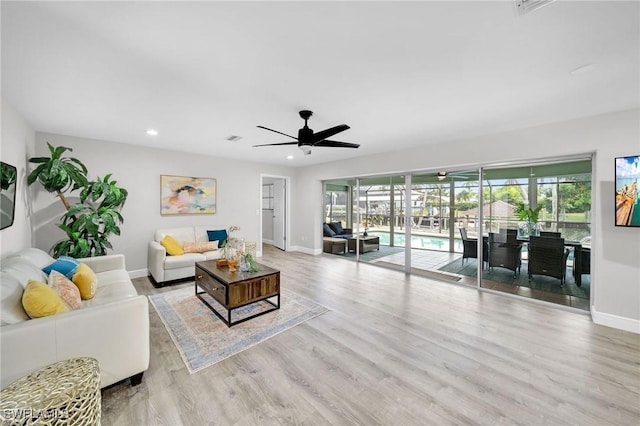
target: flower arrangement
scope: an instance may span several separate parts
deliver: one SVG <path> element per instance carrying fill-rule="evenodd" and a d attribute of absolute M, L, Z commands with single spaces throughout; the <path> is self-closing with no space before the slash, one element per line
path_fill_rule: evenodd
<path fill-rule="evenodd" d="M 232 232 L 241 230 L 239 226 L 232 225 L 234 226 L 230 226 L 228 230 L 228 236 L 231 237 Z"/>
<path fill-rule="evenodd" d="M 237 248 L 231 246 L 232 233 L 240 230 L 240 227 L 233 225 L 228 228 L 227 232 L 227 236 L 226 240 L 222 243 L 220 247 L 221 253 L 221 257 L 226 258 L 230 256 L 235 254 Z"/>

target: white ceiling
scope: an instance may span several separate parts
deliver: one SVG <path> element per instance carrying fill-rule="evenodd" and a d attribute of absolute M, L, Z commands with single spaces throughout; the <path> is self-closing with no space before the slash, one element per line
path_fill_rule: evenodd
<path fill-rule="evenodd" d="M 2 94 L 37 131 L 54 133 L 292 166 L 296 167 L 593 115 L 640 107 L 640 2 L 588 1 L 559 1 L 520 17 L 512 1 L 420 2 L 2 2 Z M 362 144 L 359 149 L 317 148 L 307 157 L 294 146 L 252 148 L 254 144 L 292 141 L 285 137 L 255 127 L 261 125 L 294 135 L 304 122 L 297 116 L 300 109 L 315 111 L 308 125 L 316 131 L 344 123 L 352 127 L 331 139 Z M 574 69 L 596 63 L 588 72 L 570 73 Z M 159 130 L 155 138 L 145 134 L 147 127 Z M 235 143 L 224 139 L 233 134 L 244 137 Z"/>

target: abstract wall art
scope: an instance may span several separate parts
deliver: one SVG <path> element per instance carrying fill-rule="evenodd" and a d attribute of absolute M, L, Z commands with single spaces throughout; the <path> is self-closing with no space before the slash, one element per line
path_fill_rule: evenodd
<path fill-rule="evenodd" d="M 178 176 L 166 175 L 161 175 L 161 215 L 168 215 L 197 214 L 216 214 L 216 179 L 210 178 Z"/>

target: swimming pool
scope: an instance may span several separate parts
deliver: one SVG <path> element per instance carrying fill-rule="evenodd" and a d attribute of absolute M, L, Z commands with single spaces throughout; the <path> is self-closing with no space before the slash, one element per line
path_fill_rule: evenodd
<path fill-rule="evenodd" d="M 449 251 L 449 238 L 436 236 L 422 235 L 411 235 L 411 247 L 423 249 L 445 251 Z M 380 244 L 385 245 L 389 245 L 390 241 L 390 233 L 376 231 L 368 233 L 371 236 L 376 236 L 380 238 Z M 394 236 L 394 246 L 405 247 L 405 235 L 397 233 Z M 461 239 L 454 239 L 454 252 L 463 252 L 463 245 Z"/>

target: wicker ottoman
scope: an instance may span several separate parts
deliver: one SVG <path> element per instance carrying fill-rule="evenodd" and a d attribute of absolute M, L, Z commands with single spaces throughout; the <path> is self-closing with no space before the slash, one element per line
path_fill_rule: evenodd
<path fill-rule="evenodd" d="M 85 357 L 61 361 L 36 371 L 14 382 L 0 392 L 0 425 L 6 425 L 99 425 L 101 416 L 101 399 L 99 366 L 97 360 Z"/>
<path fill-rule="evenodd" d="M 328 253 L 334 254 L 345 253 L 347 249 L 347 240 L 340 238 L 323 237 L 323 252 Z"/>

